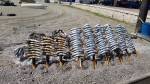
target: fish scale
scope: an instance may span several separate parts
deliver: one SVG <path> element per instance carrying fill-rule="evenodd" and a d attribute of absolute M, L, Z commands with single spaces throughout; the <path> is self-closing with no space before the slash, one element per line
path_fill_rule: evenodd
<path fill-rule="evenodd" d="M 53 42 L 54 44 L 52 37 L 48 36 L 43 36 L 42 39 L 41 43 L 43 52 L 46 56 L 52 56 L 54 52 L 54 47 Z"/>
<path fill-rule="evenodd" d="M 110 51 L 113 51 L 118 48 L 117 43 L 114 37 L 115 37 L 115 36 L 110 25 L 105 25 L 106 27 L 106 32 L 105 30 L 106 34 L 106 38 L 108 42 L 110 49 Z"/>
<path fill-rule="evenodd" d="M 28 47 L 28 51 L 27 56 L 30 58 L 35 58 L 39 56 L 40 56 L 41 52 L 40 43 L 39 41 L 33 39 L 29 39 L 28 41 L 27 39 Z"/>
<path fill-rule="evenodd" d="M 105 39 L 103 33 L 101 32 L 104 32 L 100 30 L 104 27 L 101 27 L 99 24 L 95 26 L 96 30 L 95 33 L 96 35 L 97 45 L 99 56 L 102 55 L 106 54 L 106 52 L 107 52 Z"/>
<path fill-rule="evenodd" d="M 86 24 L 85 26 L 84 24 L 83 30 L 84 40 L 86 47 L 85 49 L 87 50 L 85 50 L 87 54 L 87 58 L 93 59 L 93 57 L 96 53 L 96 49 L 95 51 L 96 47 L 94 37 L 93 31 L 91 27 L 89 26 L 91 25 Z"/>

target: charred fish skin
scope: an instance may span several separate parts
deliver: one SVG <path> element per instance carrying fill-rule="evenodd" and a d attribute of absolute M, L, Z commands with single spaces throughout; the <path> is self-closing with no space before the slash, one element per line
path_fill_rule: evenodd
<path fill-rule="evenodd" d="M 32 39 L 28 39 L 27 41 L 28 47 L 28 57 L 31 58 L 35 58 L 40 56 L 41 52 L 40 42 L 36 40 Z"/>
<path fill-rule="evenodd" d="M 43 55 L 49 56 L 53 56 L 54 51 L 54 47 L 53 42 L 54 44 L 52 37 L 48 36 L 43 36 L 42 39 L 41 43 L 42 47 Z"/>
<path fill-rule="evenodd" d="M 61 68 L 65 62 L 69 59 L 71 58 L 69 51 L 70 45 L 69 43 L 70 39 L 68 38 L 68 34 L 67 36 L 65 32 L 64 34 L 64 31 L 60 29 L 59 30 L 55 30 L 54 34 L 53 32 L 54 43 L 55 53 L 58 58 L 59 56 L 59 61 Z"/>
<path fill-rule="evenodd" d="M 34 39 L 40 41 L 41 41 L 42 37 L 47 35 L 43 34 L 45 33 L 40 33 L 34 32 L 29 35 L 29 39 Z"/>
<path fill-rule="evenodd" d="M 15 56 L 20 59 L 18 60 L 22 62 L 24 61 L 29 58 L 26 56 L 28 49 L 28 47 L 27 46 L 23 46 L 18 48 L 14 51 Z"/>
<path fill-rule="evenodd" d="M 68 52 L 68 46 L 67 48 L 68 43 L 67 42 L 67 38 L 69 40 L 67 35 L 65 34 L 63 30 L 59 29 L 60 30 L 56 30 L 57 32 L 54 37 L 54 42 L 55 52 L 58 53 L 56 52 L 60 53 L 58 52 L 66 53 L 67 50 Z"/>
<path fill-rule="evenodd" d="M 65 52 L 66 48 L 66 44 L 65 46 L 66 42 L 65 44 L 65 38 L 59 36 L 58 38 L 58 36 L 54 38 L 55 40 L 54 44 L 55 42 L 55 48 L 56 52 Z"/>

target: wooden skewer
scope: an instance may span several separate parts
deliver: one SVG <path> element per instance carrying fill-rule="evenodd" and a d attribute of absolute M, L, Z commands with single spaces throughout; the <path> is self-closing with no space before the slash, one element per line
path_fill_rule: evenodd
<path fill-rule="evenodd" d="M 93 69 L 96 69 L 97 62 L 95 56 L 92 58 L 94 58 L 93 61 Z"/>
<path fill-rule="evenodd" d="M 79 56 L 77 61 L 78 63 L 80 68 L 83 69 L 82 60 Z"/>
<path fill-rule="evenodd" d="M 61 61 L 59 61 L 60 66 L 62 69 L 63 65 L 63 62 Z"/>
<path fill-rule="evenodd" d="M 105 63 L 104 64 L 108 65 L 108 56 L 105 56 Z"/>
<path fill-rule="evenodd" d="M 131 61 L 131 55 L 128 55 L 128 62 L 130 65 Z"/>
<path fill-rule="evenodd" d="M 111 58 L 110 57 L 106 58 L 108 59 L 108 61 L 107 65 L 110 65 Z"/>
<path fill-rule="evenodd" d="M 110 63 L 110 53 L 108 51 L 105 55 L 105 63 L 103 64 L 109 65 Z"/>
<path fill-rule="evenodd" d="M 103 55 L 103 57 L 101 61 L 103 62 L 101 63 L 103 67 L 106 63 L 106 55 Z"/>
<path fill-rule="evenodd" d="M 127 59 L 128 57 L 128 62 L 130 65 L 131 61 L 131 53 L 129 53 L 126 49 L 127 57 L 128 55 Z"/>
<path fill-rule="evenodd" d="M 49 57 L 50 56 L 46 55 L 46 64 L 45 65 L 46 71 L 48 71 L 49 63 Z"/>
<path fill-rule="evenodd" d="M 32 58 L 32 68 L 35 69 L 36 67 L 36 62 L 35 58 Z"/>
<path fill-rule="evenodd" d="M 63 67 L 63 63 L 62 56 L 61 54 L 59 57 L 59 62 L 61 69 Z"/>
<path fill-rule="evenodd" d="M 119 64 L 123 64 L 123 59 L 122 55 L 119 55 Z"/>
<path fill-rule="evenodd" d="M 44 36 L 42 42 L 41 43 L 43 52 L 46 54 L 44 54 L 46 57 L 46 61 L 45 65 L 46 71 L 48 71 L 49 63 L 49 58 L 52 54 L 54 50 L 53 45 L 53 38 L 48 36 Z"/>

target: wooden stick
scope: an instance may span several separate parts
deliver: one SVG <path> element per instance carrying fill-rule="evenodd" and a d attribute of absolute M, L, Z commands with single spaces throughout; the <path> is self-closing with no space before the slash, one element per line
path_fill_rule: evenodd
<path fill-rule="evenodd" d="M 60 66 L 62 69 L 63 65 L 63 62 L 61 61 L 59 61 Z"/>
<path fill-rule="evenodd" d="M 45 67 L 48 72 L 49 62 L 49 57 L 50 56 L 46 55 L 46 62 Z"/>
<path fill-rule="evenodd" d="M 131 61 L 131 55 L 128 55 L 128 62 L 130 65 Z"/>
<path fill-rule="evenodd" d="M 108 56 L 105 56 L 105 64 L 109 65 L 108 64 Z"/>
<path fill-rule="evenodd" d="M 131 62 L 131 53 L 129 53 L 126 49 L 127 55 L 129 57 L 127 57 L 129 65 Z"/>
<path fill-rule="evenodd" d="M 101 61 L 103 62 L 101 63 L 103 67 L 106 62 L 106 56 L 104 54 L 104 56 Z"/>
<path fill-rule="evenodd" d="M 131 58 L 131 53 L 129 53 L 126 49 L 127 57 L 128 55 L 127 59 L 129 64 L 131 63 L 131 59 L 130 56 Z"/>
<path fill-rule="evenodd" d="M 95 69 L 97 64 L 97 62 L 95 56 L 93 58 L 93 69 Z"/>
<path fill-rule="evenodd" d="M 110 65 L 111 58 L 109 57 L 108 56 L 108 61 L 107 65 Z"/>
<path fill-rule="evenodd" d="M 36 62 L 35 58 L 32 58 L 32 68 L 35 69 L 36 67 Z"/>
<path fill-rule="evenodd" d="M 78 58 L 78 61 L 77 61 L 79 65 L 80 68 L 83 69 L 82 60 L 79 56 Z"/>
<path fill-rule="evenodd" d="M 61 69 L 63 67 L 63 63 L 62 56 L 61 54 L 59 57 L 59 62 Z"/>
<path fill-rule="evenodd" d="M 123 59 L 121 55 L 118 56 L 119 60 L 119 64 L 123 64 Z"/>

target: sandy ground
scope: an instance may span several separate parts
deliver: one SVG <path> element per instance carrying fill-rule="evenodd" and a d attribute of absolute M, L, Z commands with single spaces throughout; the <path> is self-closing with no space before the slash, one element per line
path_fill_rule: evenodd
<path fill-rule="evenodd" d="M 0 83 L 3 84 L 72 84 L 114 84 L 119 83 L 119 84 L 123 81 L 125 81 L 130 80 L 148 73 L 149 71 L 150 73 L 150 60 L 149 62 L 150 56 L 149 57 L 150 51 L 150 43 L 147 42 L 140 39 L 134 40 L 135 42 L 136 48 L 140 54 L 138 58 L 134 56 L 132 56 L 132 60 L 131 64 L 129 64 L 125 62 L 121 65 L 117 64 L 113 66 L 103 66 L 99 63 L 94 71 L 91 66 L 91 62 L 84 62 L 85 68 L 82 70 L 77 68 L 75 63 L 71 63 L 65 64 L 63 68 L 60 68 L 58 64 L 54 64 L 50 66 L 48 72 L 45 72 L 44 67 L 43 65 L 40 65 L 34 70 L 33 71 L 30 65 L 22 65 L 17 62 L 15 57 L 13 53 L 15 49 L 19 47 L 20 46 L 24 45 L 25 41 L 30 33 L 34 31 L 44 33 L 50 34 L 50 32 L 56 29 L 62 29 L 69 33 L 69 28 L 77 27 L 81 27 L 85 24 L 87 23 L 93 26 L 99 23 L 100 24 L 112 24 L 110 25 L 114 26 L 117 24 L 121 24 L 128 28 L 130 32 L 134 30 L 134 26 L 122 23 L 118 22 L 105 18 L 96 16 L 92 14 L 76 9 L 58 5 L 50 4 L 50 5 L 47 10 L 25 8 L 15 7 L 13 11 L 17 14 L 17 16 L 12 18 L 4 16 L 0 16 Z M 27 11 L 23 13 L 19 12 L 22 11 Z"/>

